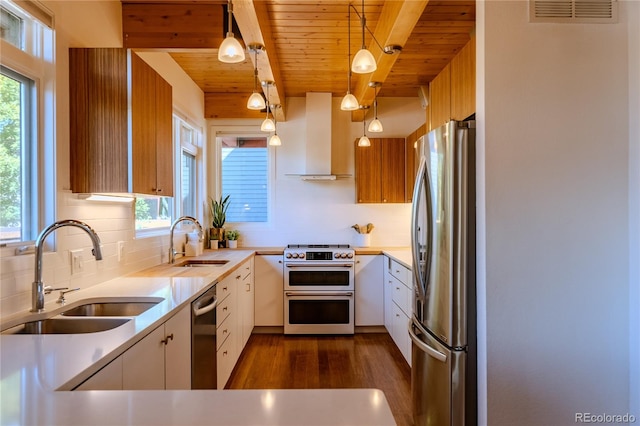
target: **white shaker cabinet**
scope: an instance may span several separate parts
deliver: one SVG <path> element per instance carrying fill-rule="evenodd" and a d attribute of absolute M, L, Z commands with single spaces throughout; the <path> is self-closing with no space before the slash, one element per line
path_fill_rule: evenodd
<path fill-rule="evenodd" d="M 123 390 L 157 389 L 191 389 L 190 311 L 188 307 L 181 310 L 164 324 L 154 330 L 140 341 L 130 348 L 122 355 L 123 361 Z"/>
<path fill-rule="evenodd" d="M 254 257 L 244 263 L 238 270 L 238 274 L 236 274 L 237 287 L 240 317 L 238 323 L 239 349 L 239 353 L 241 353 L 249 338 L 254 328 L 255 310 L 254 274 L 252 274 Z"/>
<path fill-rule="evenodd" d="M 112 361 L 73 390 L 123 390 L 123 363 L 122 356 L 120 356 Z"/>
<path fill-rule="evenodd" d="M 355 326 L 379 326 L 384 324 L 384 300 L 383 271 L 384 255 L 356 255 L 355 260 Z"/>
<path fill-rule="evenodd" d="M 385 326 L 406 360 L 411 366 L 411 342 L 408 332 L 408 324 L 411 316 L 412 308 L 412 280 L 411 270 L 391 258 L 386 257 L 385 262 L 385 287 L 384 291 L 385 297 Z"/>
<path fill-rule="evenodd" d="M 254 280 L 255 288 L 255 326 L 284 326 L 284 286 L 283 255 L 257 255 L 255 258 L 255 276 Z"/>

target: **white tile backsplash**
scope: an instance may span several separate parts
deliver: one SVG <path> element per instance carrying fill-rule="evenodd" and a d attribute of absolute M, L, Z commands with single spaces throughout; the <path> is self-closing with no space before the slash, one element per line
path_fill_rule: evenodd
<path fill-rule="evenodd" d="M 42 275 L 44 283 L 55 287 L 86 288 L 114 278 L 156 265 L 163 259 L 162 252 L 168 250 L 168 236 L 160 236 L 135 239 L 133 212 L 131 204 L 93 202 L 79 199 L 68 191 L 58 191 L 58 217 L 80 220 L 92 227 L 100 237 L 103 257 L 103 261 L 96 261 L 92 253 L 92 244 L 85 232 L 77 228 L 63 227 L 48 236 L 46 241 L 50 247 L 55 240 L 56 252 L 44 252 Z M 31 287 L 34 280 L 34 254 L 20 256 L 8 255 L 0 258 L 0 317 L 6 317 L 22 311 L 29 311 L 31 304 Z M 82 272 L 72 274 L 69 250 L 82 250 Z M 119 263 L 117 257 L 117 245 L 120 240 L 125 242 L 124 256 Z M 57 298 L 57 291 L 45 297 L 47 301 Z"/>

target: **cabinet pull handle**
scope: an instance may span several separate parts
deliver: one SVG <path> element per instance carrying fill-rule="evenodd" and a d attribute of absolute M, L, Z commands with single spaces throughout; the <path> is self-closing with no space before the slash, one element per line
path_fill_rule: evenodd
<path fill-rule="evenodd" d="M 223 291 L 227 291 L 228 287 L 226 285 L 224 288 L 223 286 Z"/>
<path fill-rule="evenodd" d="M 251 291 L 251 287 L 250 283 L 247 283 L 246 286 L 246 292 L 250 292 Z"/>
<path fill-rule="evenodd" d="M 228 306 L 224 306 L 223 309 L 223 311 L 227 311 Z"/>
<path fill-rule="evenodd" d="M 165 337 L 167 338 L 161 340 L 161 344 L 162 343 L 165 345 L 167 345 L 169 341 L 169 340 L 173 340 L 173 333 L 169 335 Z"/>
<path fill-rule="evenodd" d="M 228 333 L 228 329 L 224 329 L 223 331 L 223 335 L 224 334 Z"/>
<path fill-rule="evenodd" d="M 228 352 L 225 350 L 223 353 L 223 355 L 225 355 L 226 356 Z"/>
<path fill-rule="evenodd" d="M 237 275 L 236 278 L 238 281 L 241 277 L 241 275 Z"/>

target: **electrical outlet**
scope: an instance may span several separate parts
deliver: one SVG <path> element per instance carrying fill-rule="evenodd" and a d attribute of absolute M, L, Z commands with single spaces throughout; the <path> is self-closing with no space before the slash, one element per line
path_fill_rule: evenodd
<path fill-rule="evenodd" d="M 122 262 L 124 260 L 125 248 L 125 242 L 123 241 L 119 241 L 117 244 L 117 256 L 118 262 Z"/>
<path fill-rule="evenodd" d="M 83 250 L 80 249 L 76 250 L 70 250 L 71 275 L 76 274 L 83 272 L 83 258 L 82 256 Z"/>

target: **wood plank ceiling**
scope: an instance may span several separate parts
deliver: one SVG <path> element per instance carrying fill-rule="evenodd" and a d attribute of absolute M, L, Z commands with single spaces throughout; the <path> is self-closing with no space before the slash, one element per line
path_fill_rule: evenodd
<path fill-rule="evenodd" d="M 306 92 L 330 92 L 336 97 L 343 97 L 347 91 L 349 23 L 351 58 L 362 45 L 361 15 L 363 2 L 357 0 L 234 0 L 234 35 L 246 45 L 256 43 L 266 46 L 257 58 L 259 80 L 276 81 L 270 92 L 270 103 L 284 105 L 277 119 L 284 120 L 286 116 L 286 98 L 304 96 Z M 362 105 L 371 105 L 375 90 L 369 87 L 369 81 L 381 82 L 378 97 L 418 97 L 419 86 L 426 86 L 469 40 L 475 24 L 475 0 L 364 0 L 364 13 L 366 20 L 365 44 L 378 60 L 378 70 L 371 74 L 352 74 L 351 90 Z M 168 51 L 174 59 L 205 93 L 205 113 L 208 118 L 235 118 L 262 117 L 265 113 L 248 110 L 245 104 L 254 87 L 254 54 L 247 54 L 245 61 L 237 64 L 222 64 L 217 59 L 217 48 L 226 33 L 226 1 L 172 0 L 123 0 L 123 30 L 125 47 Z M 397 44 L 403 48 L 400 53 L 384 54 L 381 47 Z M 357 111 L 351 114 L 354 121 L 362 121 L 363 112 Z"/>

